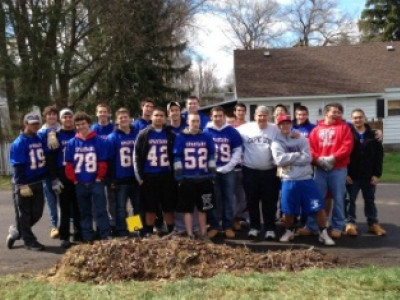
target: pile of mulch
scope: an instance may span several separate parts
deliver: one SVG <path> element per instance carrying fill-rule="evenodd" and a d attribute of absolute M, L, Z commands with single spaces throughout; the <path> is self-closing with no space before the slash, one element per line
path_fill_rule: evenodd
<path fill-rule="evenodd" d="M 99 283 L 135 280 L 141 281 L 148 280 L 173 280 L 178 278 L 187 277 L 207 278 L 223 272 L 228 272 L 236 274 L 241 274 L 254 271 L 264 273 L 274 271 L 299 271 L 310 267 L 329 268 L 337 266 L 338 262 L 336 257 L 322 253 L 311 248 L 307 250 L 270 251 L 261 253 L 255 253 L 244 247 L 233 248 L 226 245 L 219 245 L 202 241 L 195 241 L 176 237 L 171 239 L 116 239 L 75 246 L 68 250 L 52 271 L 50 275 L 55 277 L 73 281 Z"/>

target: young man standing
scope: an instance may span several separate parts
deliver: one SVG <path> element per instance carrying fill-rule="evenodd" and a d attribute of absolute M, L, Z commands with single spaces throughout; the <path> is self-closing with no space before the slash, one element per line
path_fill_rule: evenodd
<path fill-rule="evenodd" d="M 206 212 L 214 207 L 213 200 L 213 192 L 214 188 L 212 180 L 216 167 L 214 156 L 215 152 L 215 146 L 211 136 L 205 133 L 200 130 L 200 116 L 197 114 L 188 113 L 188 126 L 181 134 L 177 136 L 174 146 L 174 161 L 175 177 L 179 184 L 179 195 L 177 211 L 185 214 L 184 217 L 187 234 L 189 238 L 193 239 L 193 211 L 196 206 L 198 210 L 198 218 L 201 238 L 207 239 Z"/>
<path fill-rule="evenodd" d="M 356 224 L 356 201 L 360 188 L 364 199 L 364 210 L 368 225 L 368 231 L 376 235 L 381 236 L 386 235 L 386 231 L 378 224 L 377 211 L 375 204 L 375 195 L 376 187 L 382 174 L 383 154 L 383 148 L 381 143 L 376 140 L 375 135 L 367 123 L 364 111 L 360 109 L 354 109 L 351 114 L 351 118 L 353 126 L 352 131 L 354 143 L 354 147 L 350 157 L 350 164 L 348 165 L 347 188 L 349 195 L 349 199 L 346 208 L 347 225 L 345 230 L 348 235 L 358 236 Z"/>
<path fill-rule="evenodd" d="M 95 237 L 92 224 L 93 220 L 92 212 L 94 212 L 98 233 L 101 239 L 107 239 L 110 234 L 110 223 L 107 213 L 106 204 L 105 189 L 103 181 L 107 172 L 107 153 L 105 140 L 97 136 L 96 132 L 90 130 L 91 119 L 85 112 L 77 112 L 74 116 L 74 123 L 77 133 L 68 143 L 66 148 L 65 157 L 66 165 L 65 169 L 66 177 L 75 184 L 75 188 L 80 215 L 80 222 L 83 241 L 92 241 Z"/>
<path fill-rule="evenodd" d="M 246 123 L 246 118 L 245 120 L 246 114 L 246 108 L 245 104 L 241 103 L 237 103 L 234 108 L 234 114 L 236 121 L 235 119 L 234 127 L 238 127 Z"/>
<path fill-rule="evenodd" d="M 127 215 L 126 208 L 128 197 L 131 201 L 134 213 L 139 215 L 140 211 L 137 194 L 138 186 L 134 175 L 133 162 L 133 157 L 135 141 L 138 133 L 131 124 L 129 111 L 125 108 L 121 108 L 116 111 L 116 121 L 118 125 L 117 129 L 107 137 L 107 143 L 108 161 L 109 174 L 111 178 L 111 182 L 112 186 L 115 191 L 116 207 L 116 226 L 115 231 L 117 237 L 126 236 L 128 232 L 127 231 L 126 221 Z"/>
<path fill-rule="evenodd" d="M 310 148 L 313 159 L 313 163 L 317 166 L 314 177 L 321 195 L 325 197 L 328 190 L 332 193 L 333 203 L 331 229 L 331 236 L 336 239 L 340 238 L 345 225 L 344 208 L 344 200 L 346 189 L 347 166 L 350 161 L 350 156 L 353 146 L 353 139 L 350 128 L 342 119 L 338 103 L 330 103 L 325 106 L 324 110 L 325 114 L 324 119 L 318 122 L 317 127 L 314 128 L 309 137 Z M 314 217 L 309 217 L 305 228 L 299 229 L 298 233 L 302 235 L 306 232 L 312 231 L 317 232 L 318 230 Z"/>
<path fill-rule="evenodd" d="M 91 128 L 92 131 L 96 132 L 97 136 L 105 140 L 109 134 L 113 132 L 115 126 L 111 121 L 110 123 L 111 112 L 111 108 L 106 104 L 101 103 L 96 106 L 96 116 L 98 120 L 98 123 L 92 125 Z"/>
<path fill-rule="evenodd" d="M 222 223 L 222 228 L 226 237 L 231 239 L 235 237 L 235 233 L 232 229 L 233 225 L 233 208 L 236 173 L 234 169 L 241 160 L 242 148 L 242 141 L 240 136 L 236 129 L 229 125 L 226 126 L 225 113 L 222 107 L 217 106 L 211 109 L 211 116 L 212 122 L 208 124 L 204 132 L 212 136 L 215 145 L 216 171 L 215 185 L 216 207 L 208 213 L 210 229 L 208 233 L 208 238 L 213 238 L 218 234 L 220 227 L 220 223 Z"/>
<path fill-rule="evenodd" d="M 153 111 L 150 125 L 139 133 L 135 144 L 134 161 L 135 176 L 141 188 L 140 196 L 142 205 L 145 215 L 146 235 L 151 235 L 156 221 L 157 213 L 160 207 L 164 214 L 164 219 L 170 233 L 174 228 L 174 213 L 176 204 L 177 190 L 176 184 L 173 177 L 173 158 L 172 154 L 174 142 L 176 137 L 171 128 L 165 126 L 166 122 L 166 115 L 163 109 L 156 107 Z"/>
<path fill-rule="evenodd" d="M 310 154 L 308 141 L 304 137 L 294 138 L 291 137 L 291 119 L 290 115 L 278 115 L 276 120 L 277 124 L 280 129 L 280 133 L 272 143 L 272 152 L 275 162 L 278 167 L 278 175 L 282 180 L 282 185 L 281 208 L 286 231 L 280 239 L 281 242 L 288 242 L 293 239 L 295 235 L 293 229 L 294 223 L 294 219 L 301 211 L 308 214 L 315 214 L 317 219 L 320 232 L 318 240 L 326 245 L 335 245 L 334 241 L 329 237 L 326 226 L 326 214 L 323 208 L 324 202 L 312 177 L 313 172 L 311 164 L 312 159 Z"/>
<path fill-rule="evenodd" d="M 32 231 L 32 227 L 39 221 L 42 215 L 44 206 L 44 201 L 42 180 L 46 178 L 46 163 L 44 153 L 44 147 L 42 141 L 37 135 L 41 121 L 39 114 L 33 112 L 25 115 L 24 120 L 24 130 L 11 145 L 10 156 L 10 162 L 14 170 L 13 175 L 15 201 L 18 209 L 16 218 L 17 222 L 16 226 L 17 230 L 10 230 L 7 240 L 7 246 L 10 250 L 17 239 L 21 236 L 24 242 L 25 248 L 29 250 L 39 251 L 44 250 L 44 246 L 38 242 Z"/>
<path fill-rule="evenodd" d="M 305 106 L 297 106 L 295 110 L 295 118 L 292 123 L 292 129 L 299 131 L 304 137 L 308 138 L 311 132 L 316 126 L 316 125 L 311 123 L 309 120 L 309 112 L 307 107 Z"/>
<path fill-rule="evenodd" d="M 269 116 L 268 108 L 264 106 L 257 106 L 255 113 L 255 122 L 247 123 L 237 128 L 243 140 L 243 162 L 242 164 L 244 188 L 248 205 L 250 220 L 250 229 L 247 235 L 251 238 L 258 238 L 261 229 L 260 210 L 260 201 L 261 203 L 265 231 L 265 239 L 276 239 L 275 228 L 275 223 L 279 190 L 279 181 L 276 175 L 276 167 L 272 157 L 271 144 L 279 132 L 278 128 L 275 124 L 268 122 Z"/>
<path fill-rule="evenodd" d="M 208 116 L 201 112 L 199 112 L 199 99 L 195 96 L 189 96 L 186 100 L 186 111 L 182 115 L 185 124 L 188 125 L 188 114 L 198 114 L 200 118 L 200 129 L 204 129 L 210 120 Z"/>
<path fill-rule="evenodd" d="M 185 122 L 182 120 L 181 113 L 181 108 L 179 103 L 173 101 L 167 104 L 167 111 L 169 120 L 169 124 L 176 135 L 178 135 L 186 126 Z"/>
<path fill-rule="evenodd" d="M 135 130 L 140 131 L 144 129 L 151 124 L 151 119 L 154 108 L 155 103 L 154 102 L 150 97 L 146 97 L 141 101 L 141 105 L 142 113 L 141 117 L 134 121 L 133 125 L 135 129 Z"/>

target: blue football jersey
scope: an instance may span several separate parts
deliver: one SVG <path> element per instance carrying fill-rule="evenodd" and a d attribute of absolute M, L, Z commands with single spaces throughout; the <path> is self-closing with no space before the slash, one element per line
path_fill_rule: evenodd
<path fill-rule="evenodd" d="M 204 131 L 212 136 L 216 149 L 215 158 L 217 167 L 223 166 L 227 164 L 231 160 L 232 154 L 233 149 L 242 146 L 242 140 L 240 135 L 236 129 L 231 126 L 226 126 L 220 130 L 218 130 L 212 127 L 207 127 Z"/>
<path fill-rule="evenodd" d="M 308 139 L 311 132 L 316 126 L 317 125 L 310 123 L 309 121 L 301 125 L 294 124 L 296 123 L 294 121 L 292 125 L 292 130 L 295 130 L 300 132 L 301 134 L 302 135 Z"/>
<path fill-rule="evenodd" d="M 73 163 L 75 172 L 76 178 L 78 182 L 90 183 L 95 181 L 97 173 L 97 163 L 102 161 L 105 162 L 107 161 L 107 149 L 105 140 L 95 135 L 95 136 L 86 140 L 83 140 L 77 137 L 72 138 L 67 144 L 65 155 L 65 160 L 68 164 L 68 162 Z"/>
<path fill-rule="evenodd" d="M 142 118 L 140 118 L 138 119 L 133 122 L 133 126 L 135 129 L 136 130 L 140 131 L 144 129 L 149 125 L 151 124 L 151 120 L 147 121 Z"/>
<path fill-rule="evenodd" d="M 177 135 L 179 135 L 182 131 L 184 129 L 187 127 L 186 123 L 183 121 L 182 121 L 180 126 L 179 127 L 175 127 L 171 125 L 170 126 L 173 132 Z"/>
<path fill-rule="evenodd" d="M 104 126 L 99 124 L 100 123 L 93 124 L 90 129 L 96 132 L 99 137 L 105 140 L 109 134 L 111 134 L 114 130 L 114 124 L 110 122 L 110 123 Z"/>
<path fill-rule="evenodd" d="M 14 142 L 12 143 L 10 151 L 10 162 L 13 167 L 18 165 L 23 167 L 25 178 L 23 179 L 27 182 L 19 182 L 22 184 L 31 183 L 43 179 L 46 173 L 46 164 L 43 144 L 40 138 L 36 135 L 30 135 L 20 134 Z"/>
<path fill-rule="evenodd" d="M 57 134 L 57 136 L 60 146 L 60 148 L 57 155 L 57 168 L 61 168 L 65 167 L 66 163 L 65 160 L 65 156 L 66 146 L 69 141 L 70 140 L 75 137 L 75 131 L 73 130 L 65 130 L 61 129 Z"/>
<path fill-rule="evenodd" d="M 144 173 L 166 173 L 171 172 L 171 166 L 168 155 L 168 146 L 167 148 L 168 143 L 166 131 L 165 129 L 159 132 L 155 130 L 150 131 L 148 137 L 149 150 L 147 156 L 144 166 Z"/>
<path fill-rule="evenodd" d="M 107 145 L 108 159 L 114 164 L 115 172 L 115 179 L 120 179 L 125 178 L 134 177 L 133 161 L 133 155 L 135 142 L 138 131 L 132 127 L 130 132 L 127 134 L 121 130 L 117 130 L 112 133 L 108 136 L 106 141 Z"/>
<path fill-rule="evenodd" d="M 174 148 L 173 152 L 176 160 L 182 161 L 182 173 L 184 177 L 194 177 L 207 175 L 210 173 L 208 169 L 208 162 L 210 158 L 214 156 L 215 152 L 215 146 L 212 137 L 208 134 L 203 132 L 195 135 L 183 133 L 177 136 L 174 144 Z"/>

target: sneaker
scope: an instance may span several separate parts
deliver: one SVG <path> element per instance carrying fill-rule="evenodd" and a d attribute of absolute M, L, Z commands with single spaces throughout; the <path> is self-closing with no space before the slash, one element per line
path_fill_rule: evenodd
<path fill-rule="evenodd" d="M 326 228 L 319 234 L 319 242 L 320 242 L 327 246 L 331 246 L 335 245 L 335 243 L 329 235 Z"/>
<path fill-rule="evenodd" d="M 60 245 L 61 248 L 67 249 L 71 247 L 72 245 L 72 243 L 70 241 L 66 240 L 61 240 Z"/>
<path fill-rule="evenodd" d="M 50 233 L 50 237 L 53 239 L 55 239 L 59 237 L 59 232 L 58 228 L 52 228 Z"/>
<path fill-rule="evenodd" d="M 226 238 L 230 239 L 234 239 L 235 237 L 235 232 L 231 229 L 227 229 L 226 228 L 225 233 Z"/>
<path fill-rule="evenodd" d="M 290 230 L 286 229 L 285 233 L 283 234 L 279 240 L 281 242 L 289 242 L 294 239 L 295 236 L 292 230 Z"/>
<path fill-rule="evenodd" d="M 256 238 L 258 237 L 260 232 L 259 231 L 259 230 L 253 228 L 249 230 L 248 235 L 249 238 Z"/>
<path fill-rule="evenodd" d="M 272 240 L 276 239 L 276 235 L 274 231 L 266 231 L 265 236 L 265 240 Z"/>
<path fill-rule="evenodd" d="M 218 235 L 219 231 L 215 229 L 210 229 L 212 230 L 208 231 L 208 238 L 212 239 L 213 238 L 214 238 Z"/>
<path fill-rule="evenodd" d="M 36 241 L 35 241 L 31 244 L 26 244 L 25 247 L 27 250 L 38 251 L 43 251 L 45 248 L 45 246 L 40 243 Z"/>
<path fill-rule="evenodd" d="M 356 226 L 353 224 L 347 224 L 345 228 L 345 231 L 347 235 L 352 236 L 357 236 L 358 234 Z"/>
<path fill-rule="evenodd" d="M 6 244 L 8 249 L 12 249 L 13 246 L 16 240 L 19 239 L 19 233 L 17 229 L 14 225 L 11 225 L 9 228 L 9 234 L 7 236 L 6 240 Z"/>
<path fill-rule="evenodd" d="M 376 234 L 374 235 L 381 236 L 386 235 L 386 231 L 377 223 L 370 225 L 368 229 L 368 232 L 371 233 Z"/>
<path fill-rule="evenodd" d="M 233 223 L 233 229 L 236 231 L 240 231 L 241 229 L 241 223 L 240 219 L 235 219 Z"/>
<path fill-rule="evenodd" d="M 318 235 L 318 233 L 313 231 L 312 231 L 305 226 L 306 227 L 304 227 L 297 229 L 296 234 L 296 235 L 307 236 L 314 235 Z"/>
<path fill-rule="evenodd" d="M 330 236 L 334 239 L 340 239 L 341 237 L 342 232 L 340 230 L 334 229 L 332 231 L 331 229 Z"/>

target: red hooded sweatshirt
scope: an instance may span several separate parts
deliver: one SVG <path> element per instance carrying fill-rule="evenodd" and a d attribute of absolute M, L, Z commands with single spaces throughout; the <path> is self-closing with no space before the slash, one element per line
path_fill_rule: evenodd
<path fill-rule="evenodd" d="M 330 125 L 325 124 L 324 120 L 320 120 L 310 134 L 309 138 L 310 148 L 314 164 L 318 157 L 334 155 L 336 161 L 334 167 L 336 169 L 345 167 L 349 164 L 350 156 L 353 146 L 353 137 L 348 124 L 341 119 Z"/>

